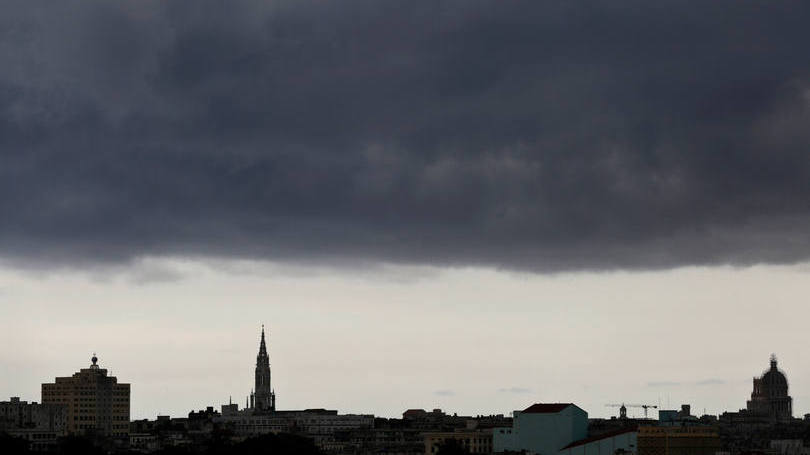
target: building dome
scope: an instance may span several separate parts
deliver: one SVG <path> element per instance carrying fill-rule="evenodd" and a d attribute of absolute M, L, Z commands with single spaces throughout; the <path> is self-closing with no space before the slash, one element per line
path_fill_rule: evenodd
<path fill-rule="evenodd" d="M 766 386 L 783 387 L 787 387 L 787 381 L 785 375 L 781 372 L 777 370 L 773 370 L 765 373 L 762 377 L 762 381 Z"/>
<path fill-rule="evenodd" d="M 792 399 L 788 394 L 788 383 L 785 374 L 777 368 L 777 358 L 772 354 L 770 362 L 770 369 L 764 372 L 761 377 L 753 379 L 753 389 L 751 397 L 747 404 L 747 409 L 752 415 L 771 418 L 780 421 L 787 421 L 791 419 L 792 415 Z"/>
<path fill-rule="evenodd" d="M 778 370 L 776 358 L 772 356 L 771 361 L 771 368 L 761 376 L 761 382 L 763 390 L 763 395 L 770 397 L 786 397 L 788 393 L 788 383 L 786 377 L 782 372 Z"/>

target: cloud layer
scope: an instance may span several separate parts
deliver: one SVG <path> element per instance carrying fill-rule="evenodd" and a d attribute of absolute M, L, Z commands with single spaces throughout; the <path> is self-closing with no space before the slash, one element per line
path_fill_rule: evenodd
<path fill-rule="evenodd" d="M 291 260 L 346 260 L 489 265 L 537 270 L 668 267 L 688 264 L 790 262 L 808 259 L 810 218 L 810 61 L 804 56 L 810 5 L 770 1 L 767 6 L 726 1 L 697 5 L 686 2 L 586 2 L 582 3 L 451 1 L 430 3 L 358 1 L 336 2 L 299 1 L 67 2 L 45 5 L 22 1 L 6 5 L 0 27 L 0 256 L 33 261 L 120 261 L 147 255 L 208 255 Z"/>

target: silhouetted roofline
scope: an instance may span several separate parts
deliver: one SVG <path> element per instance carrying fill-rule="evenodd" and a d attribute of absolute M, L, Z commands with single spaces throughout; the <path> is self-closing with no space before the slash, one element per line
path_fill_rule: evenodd
<path fill-rule="evenodd" d="M 521 411 L 524 413 L 556 413 L 560 412 L 570 406 L 576 406 L 572 403 L 536 403 Z"/>
<path fill-rule="evenodd" d="M 573 442 L 566 446 L 561 449 L 562 450 L 587 444 L 589 443 L 598 441 L 621 435 L 638 431 L 638 427 L 629 427 L 625 428 L 590 437 L 580 440 Z"/>

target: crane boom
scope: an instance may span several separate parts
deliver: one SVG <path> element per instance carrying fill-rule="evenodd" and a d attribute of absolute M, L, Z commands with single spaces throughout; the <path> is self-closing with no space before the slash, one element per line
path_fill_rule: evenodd
<path fill-rule="evenodd" d="M 626 418 L 626 408 L 642 408 L 644 412 L 645 419 L 648 418 L 648 409 L 657 409 L 658 407 L 657 405 L 641 404 L 627 404 L 623 403 L 619 404 L 611 403 L 613 404 L 607 404 L 604 406 L 611 407 L 620 407 L 620 418 Z"/>

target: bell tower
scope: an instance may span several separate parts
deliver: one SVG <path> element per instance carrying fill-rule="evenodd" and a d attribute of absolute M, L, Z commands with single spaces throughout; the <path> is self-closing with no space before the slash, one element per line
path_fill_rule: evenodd
<path fill-rule="evenodd" d="M 252 406 L 255 412 L 266 412 L 275 410 L 275 395 L 271 385 L 271 373 L 265 338 L 264 324 L 262 326 L 261 337 L 255 370 L 255 385 L 252 400 Z"/>

